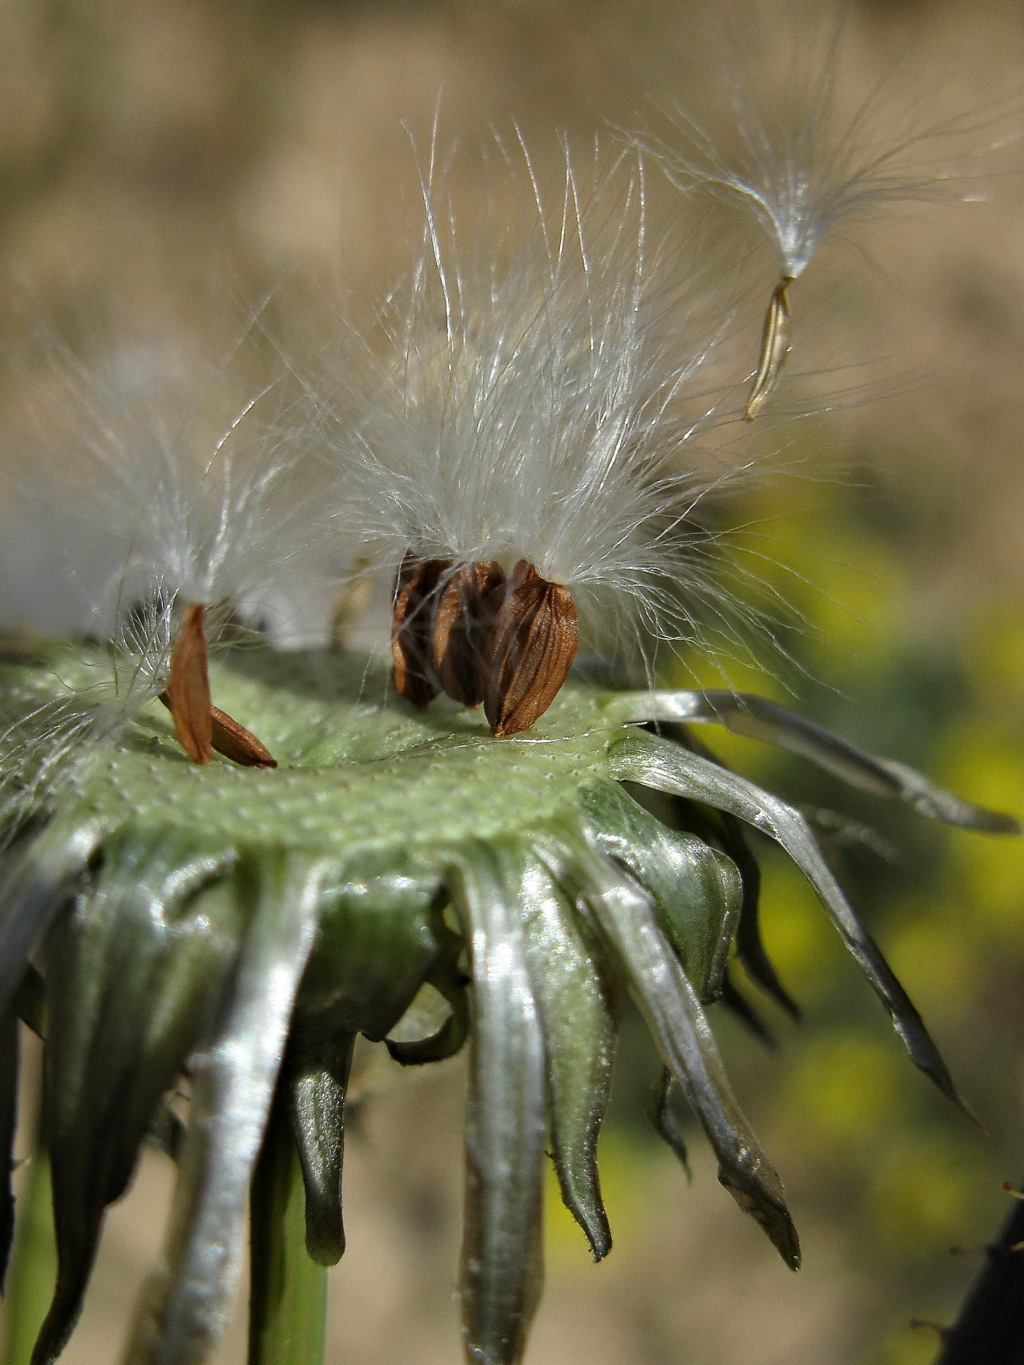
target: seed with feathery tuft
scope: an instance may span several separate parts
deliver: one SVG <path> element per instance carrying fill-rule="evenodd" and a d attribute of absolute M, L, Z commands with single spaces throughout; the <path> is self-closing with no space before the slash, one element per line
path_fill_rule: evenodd
<path fill-rule="evenodd" d="M 433 645 L 433 598 L 442 575 L 450 566 L 449 561 L 420 559 L 414 556 L 407 556 L 399 569 L 395 586 L 392 633 L 393 682 L 399 695 L 418 706 L 425 706 L 439 694 L 441 688 L 435 680 L 431 661 Z"/>
<path fill-rule="evenodd" d="M 509 591 L 496 618 L 485 713 L 494 735 L 508 736 L 530 728 L 548 708 L 566 680 L 578 649 L 578 618 L 571 594 L 563 586 L 544 580 L 533 566 L 522 560 L 517 564 L 509 582 Z"/>
<path fill-rule="evenodd" d="M 463 565 L 452 571 L 438 598 L 434 614 L 433 645 L 433 661 L 439 683 L 445 694 L 467 706 L 474 707 L 484 702 L 487 692 L 487 666 L 492 644 L 494 625 L 507 591 L 506 574 L 495 561 Z"/>

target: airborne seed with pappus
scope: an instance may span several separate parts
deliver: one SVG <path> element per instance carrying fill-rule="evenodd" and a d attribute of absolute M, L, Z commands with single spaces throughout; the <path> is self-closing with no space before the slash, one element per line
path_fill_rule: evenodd
<path fill-rule="evenodd" d="M 744 415 L 747 420 L 754 420 L 773 394 L 777 386 L 789 347 L 791 314 L 786 290 L 793 279 L 785 278 L 778 284 L 773 292 L 763 326 L 761 353 L 758 366 L 748 398 Z"/>
<path fill-rule="evenodd" d="M 775 391 L 789 348 L 790 309 L 787 288 L 801 277 L 825 239 L 839 237 L 850 222 L 870 220 L 881 207 L 956 201 L 958 186 L 969 182 L 951 147 L 958 136 L 997 121 L 999 109 L 958 115 L 933 124 L 921 124 L 918 109 L 933 102 L 905 97 L 908 73 L 897 65 L 865 92 L 846 70 L 847 60 L 855 56 L 853 22 L 826 16 L 811 21 L 808 30 L 786 34 L 786 56 L 779 62 L 780 33 L 758 25 L 757 15 L 746 8 L 742 23 L 726 9 L 708 29 L 709 58 L 722 73 L 719 85 L 729 98 L 704 121 L 677 104 L 666 116 L 671 129 L 661 137 L 639 132 L 635 138 L 653 157 L 673 185 L 687 196 L 700 189 L 753 221 L 774 252 L 780 272 L 765 315 L 759 360 L 748 394 L 744 417 L 751 421 L 761 413 Z"/>

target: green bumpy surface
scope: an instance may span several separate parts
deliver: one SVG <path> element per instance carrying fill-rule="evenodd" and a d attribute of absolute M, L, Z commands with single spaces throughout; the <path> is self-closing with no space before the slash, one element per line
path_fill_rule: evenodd
<path fill-rule="evenodd" d="M 538 724 L 526 735 L 496 741 L 481 714 L 441 699 L 420 712 L 390 692 L 386 675 L 359 656 L 319 653 L 280 654 L 253 647 L 210 664 L 213 701 L 258 736 L 279 762 L 276 770 L 244 769 L 219 756 L 203 768 L 192 763 L 177 744 L 169 715 L 157 700 L 146 704 L 115 747 L 100 746 L 91 761 L 76 765 L 72 781 L 79 817 L 117 826 L 130 811 L 134 827 L 180 828 L 240 847 L 265 844 L 329 853 L 429 847 L 431 854 L 465 840 L 528 832 L 564 811 L 584 782 L 609 776 L 604 760 L 609 743 L 623 728 L 603 714 L 604 693 L 570 683 Z M 9 666 L 0 677 L 9 712 L 66 694 L 66 686 L 94 686 L 103 666 L 103 654 L 54 650 L 44 671 Z"/>
<path fill-rule="evenodd" d="M 685 823 L 694 803 L 765 828 L 796 857 L 840 922 L 850 913 L 797 814 L 687 746 L 635 728 L 656 701 L 572 680 L 529 733 L 496 740 L 482 715 L 441 699 L 421 711 L 394 695 L 385 668 L 353 653 L 234 650 L 210 664 L 213 702 L 260 738 L 280 765 L 271 771 L 239 767 L 222 757 L 199 767 L 186 756 L 158 699 L 131 706 L 110 687 L 116 666 L 99 646 L 53 645 L 45 657 L 0 667 L 0 752 L 6 825 L 24 821 L 5 879 L 10 991 L 26 955 L 52 925 L 46 985 L 66 1007 L 48 1035 L 52 1090 L 48 1142 L 62 1213 L 57 1291 L 36 1346 L 36 1365 L 50 1361 L 67 1339 L 80 1308 L 106 1205 L 122 1192 L 154 1106 L 187 1064 L 194 1101 L 165 1262 L 148 1286 L 133 1360 L 198 1365 L 219 1335 L 237 1277 L 258 1138 L 281 1104 L 288 1108 L 306 1189 L 306 1248 L 319 1264 L 334 1263 L 344 1246 L 340 1199 L 344 1095 L 352 1035 L 386 1038 L 429 984 L 448 1012 L 388 1046 L 403 1062 L 438 1060 L 470 1041 L 466 1209 L 460 1292 L 467 1360 L 517 1365 L 539 1292 L 544 1151 L 552 1152 L 564 1199 L 600 1259 L 611 1246 L 596 1168 L 596 1143 L 608 1096 L 621 996 L 628 989 L 717 1154 L 723 1183 L 795 1268 L 800 1251 L 779 1180 L 732 1096 L 703 1007 L 723 991 L 725 964 L 744 914 L 747 946 L 759 949 L 756 902 L 736 865 Z M 710 699 L 680 692 L 669 699 L 674 716 L 718 719 Z M 885 1001 L 901 1007 L 887 976 L 867 955 Z M 622 784 L 668 794 L 641 805 Z M 198 1019 L 195 999 L 208 1001 L 209 1020 Z M 679 827 L 654 817 L 665 806 Z"/>

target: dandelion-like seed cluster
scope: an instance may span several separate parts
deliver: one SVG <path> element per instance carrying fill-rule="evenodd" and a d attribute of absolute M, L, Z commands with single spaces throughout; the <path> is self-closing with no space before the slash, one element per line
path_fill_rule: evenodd
<path fill-rule="evenodd" d="M 726 1079 L 705 1011 L 718 999 L 748 1012 L 734 970 L 795 1013 L 761 942 L 752 829 L 780 843 L 807 877 L 918 1065 L 954 1100 L 956 1088 L 921 1019 L 836 881 L 804 816 L 715 761 L 695 731 L 714 724 L 785 747 L 859 788 L 956 825 L 1007 833 L 1015 823 L 951 797 L 901 765 L 869 756 L 773 704 L 724 689 L 663 692 L 655 687 L 660 652 L 736 652 L 761 614 L 735 591 L 745 572 L 727 559 L 717 505 L 752 469 L 729 423 L 768 404 L 785 352 L 786 285 L 801 272 L 821 234 L 867 199 L 887 201 L 889 159 L 834 156 L 822 186 L 802 172 L 799 193 L 711 161 L 669 167 L 753 200 L 779 248 L 782 271 L 753 393 L 734 406 L 744 375 L 722 376 L 719 353 L 734 319 L 714 272 L 693 267 L 700 235 L 674 246 L 649 240 L 645 160 L 630 151 L 583 176 L 563 151 L 561 178 L 548 190 L 521 142 L 498 158 L 526 210 L 523 233 L 458 229 L 435 154 L 423 173 L 424 228 L 418 257 L 367 328 L 339 318 L 333 345 L 210 415 L 227 383 L 163 382 L 64 360 L 65 443 L 15 482 L 29 520 L 59 491 L 104 547 L 97 565 L 66 564 L 64 579 L 87 603 L 77 640 L 34 640 L 28 658 L 8 650 L 2 669 L 3 896 L 0 905 L 0 1136 L 11 1142 L 18 1017 L 47 1037 L 41 1136 L 52 1169 L 57 1267 L 52 1303 L 35 1347 L 36 1365 L 60 1354 L 79 1315 L 107 1207 L 127 1189 L 142 1143 L 156 1139 L 181 1163 L 172 1227 L 136 1320 L 128 1359 L 166 1365 L 204 1360 L 218 1339 L 237 1279 L 252 1189 L 254 1350 L 271 1359 L 278 1299 L 268 1288 L 290 1232 L 275 1212 L 274 1181 L 301 1180 L 306 1273 L 336 1262 L 344 1250 L 341 1192 L 346 1094 L 355 1036 L 383 1043 L 403 1066 L 436 1061 L 469 1047 L 465 1228 L 460 1287 L 466 1358 L 491 1365 L 520 1361 L 540 1291 L 542 1187 L 546 1150 L 596 1259 L 612 1246 L 595 1161 L 624 995 L 639 1006 L 664 1063 L 658 1127 L 679 1148 L 672 1094 L 684 1094 L 715 1150 L 722 1182 L 795 1269 L 800 1251 L 780 1180 L 747 1123 Z M 391 621 L 368 654 L 352 640 L 366 579 L 384 589 Z M 285 606 L 323 593 L 320 638 L 296 649 Z M 408 1034 L 428 995 L 443 1005 L 419 1037 Z M 1 1212 L 0 1263 L 5 1262 L 15 1223 Z"/>

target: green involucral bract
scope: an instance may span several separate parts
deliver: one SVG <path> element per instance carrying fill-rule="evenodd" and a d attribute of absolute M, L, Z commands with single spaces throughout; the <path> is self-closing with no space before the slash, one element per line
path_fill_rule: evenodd
<path fill-rule="evenodd" d="M 598 1180 L 596 1144 L 608 1097 L 622 996 L 632 993 L 667 1068 L 657 1119 L 662 1133 L 682 1152 L 668 1105 L 670 1087 L 684 1093 L 718 1156 L 721 1180 L 794 1268 L 800 1253 L 780 1182 L 730 1091 L 703 1007 L 719 997 L 735 1000 L 727 960 L 735 952 L 755 982 L 795 1010 L 763 951 L 757 921 L 757 866 L 742 829 L 748 825 L 780 843 L 803 871 L 889 1012 L 914 1061 L 955 1099 L 954 1085 L 920 1018 L 837 884 L 801 814 L 708 757 L 690 727 L 714 723 L 782 745 L 876 795 L 904 800 L 926 815 L 996 833 L 1014 824 L 952 798 L 901 766 L 872 758 L 768 702 L 721 692 L 613 693 L 571 680 L 532 731 L 496 741 L 481 714 L 441 701 L 423 712 L 387 694 L 385 677 L 363 658 L 333 653 L 232 652 L 210 668 L 214 698 L 265 743 L 280 765 L 273 771 L 189 762 L 158 702 L 122 712 L 95 684 L 110 673 L 103 651 L 56 645 L 45 658 L 0 672 L 0 708 L 6 728 L 2 790 L 6 835 L 0 908 L 0 1142 L 11 1151 L 17 1060 L 13 1020 L 18 1013 L 46 1036 L 42 1136 L 52 1169 L 59 1274 L 34 1358 L 41 1365 L 63 1349 L 80 1310 L 107 1206 L 128 1187 L 142 1141 L 157 1136 L 181 1161 L 172 1223 L 137 1317 L 127 1358 L 138 1365 L 190 1365 L 206 1358 L 219 1336 L 240 1268 L 253 1171 L 279 1172 L 281 1192 L 260 1202 L 254 1285 L 277 1284 L 296 1252 L 274 1249 L 275 1208 L 290 1208 L 290 1171 L 302 1172 L 305 1246 L 317 1267 L 335 1263 L 345 1249 L 341 1198 L 346 1090 L 355 1036 L 384 1041 L 401 1064 L 429 1062 L 470 1046 L 461 1298 L 467 1360 L 498 1365 L 519 1361 L 540 1291 L 544 1151 L 551 1150 L 565 1200 L 599 1260 L 612 1246 Z M 252 1315 L 261 1360 L 286 1328 L 260 1304 Z M 409 1035 L 425 992 L 445 1005 L 426 1036 Z M 0 1266 L 12 1233 L 10 1188 L 0 1193 Z M 318 1269 L 292 1293 L 294 1302 L 323 1303 Z M 184 1076 L 191 1101 L 185 1128 L 167 1103 Z"/>

